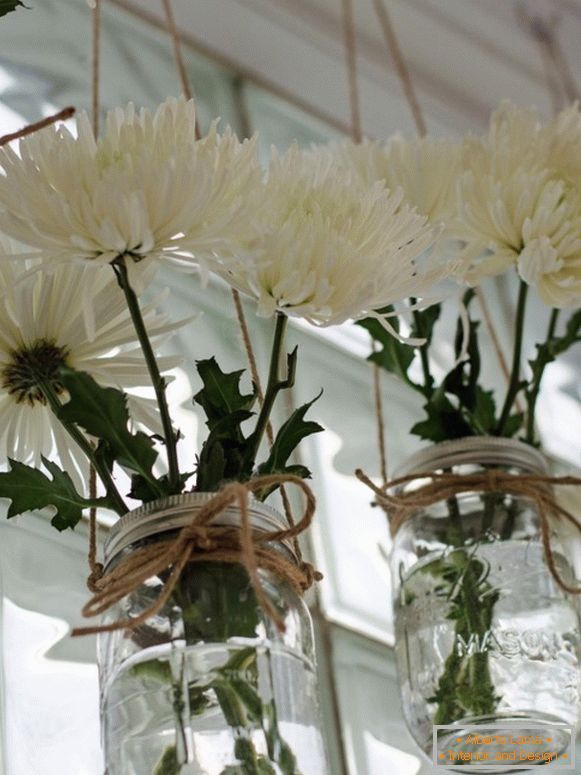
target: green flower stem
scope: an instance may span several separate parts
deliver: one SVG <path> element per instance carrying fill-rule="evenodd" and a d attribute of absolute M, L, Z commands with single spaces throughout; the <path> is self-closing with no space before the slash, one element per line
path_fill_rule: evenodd
<path fill-rule="evenodd" d="M 203 714 L 211 702 L 209 693 L 213 693 L 227 725 L 231 728 L 234 739 L 234 756 L 239 763 L 225 768 L 220 775 L 275 775 L 276 771 L 283 775 L 299 775 L 295 756 L 280 734 L 274 698 L 268 703 L 263 702 L 258 685 L 258 652 L 255 646 L 232 648 L 229 658 L 222 666 L 213 670 L 206 685 L 185 687 L 170 671 L 163 671 L 164 678 L 173 685 L 173 705 L 178 739 L 185 734 L 184 718 L 185 700 L 180 698 L 183 691 L 188 691 L 188 711 L 191 716 Z M 212 572 L 193 565 L 187 566 L 174 593 L 174 601 L 181 612 L 186 649 L 201 642 L 223 641 L 226 649 L 230 637 L 235 635 L 249 637 L 255 632 L 259 622 L 256 598 L 252 594 L 242 603 L 238 601 L 238 574 L 232 579 L 230 567 L 225 577 L 220 568 L 214 568 L 217 599 L 201 603 L 196 588 L 200 581 L 199 574 Z M 153 775 L 178 775 L 181 771 L 179 745 L 172 745 L 165 749 Z M 252 739 L 252 732 L 262 731 L 269 755 L 260 755 Z M 237 599 L 238 610 L 231 609 Z M 235 616 L 234 623 L 228 616 Z M 228 584 L 235 586 L 228 590 Z"/>
<path fill-rule="evenodd" d="M 51 409 L 64 428 L 85 454 L 99 476 L 105 488 L 111 506 L 120 517 L 127 513 L 128 509 L 117 489 L 110 472 L 106 465 L 99 460 L 91 444 L 76 426 L 63 420 L 60 413 L 62 404 L 51 382 L 41 382 L 40 387 Z"/>
<path fill-rule="evenodd" d="M 533 444 L 535 440 L 535 414 L 536 406 L 545 369 L 548 363 L 545 363 L 539 371 L 534 380 L 527 393 L 527 413 L 526 440 L 529 444 Z M 555 334 L 559 316 L 560 310 L 555 308 L 552 311 L 549 323 L 545 344 L 548 344 L 553 338 Z"/>
<path fill-rule="evenodd" d="M 525 282 L 521 280 L 520 285 L 517 305 L 514 343 L 512 367 L 510 381 L 505 401 L 499 422 L 496 431 L 496 435 L 502 436 L 509 418 L 516 396 L 521 388 L 520 375 L 521 366 L 522 344 L 523 337 L 528 286 Z"/>
<path fill-rule="evenodd" d="M 288 374 L 286 379 L 281 380 L 280 375 L 283 348 L 288 319 L 284 314 L 277 312 L 276 321 L 272 347 L 268 380 L 263 402 L 249 448 L 246 460 L 247 465 L 253 465 L 257 455 L 263 437 L 277 396 L 280 391 L 291 386 L 295 375 Z"/>
<path fill-rule="evenodd" d="M 455 624 L 453 649 L 446 660 L 437 690 L 438 706 L 433 719 L 433 724 L 450 724 L 471 713 L 477 715 L 492 715 L 496 707 L 497 699 L 490 673 L 487 652 L 478 650 L 472 654 L 460 655 L 457 645 L 461 638 L 464 643 L 471 643 L 471 636 L 476 635 L 479 643 L 491 626 L 494 606 L 496 599 L 494 594 L 485 595 L 490 589 L 488 584 L 479 580 L 478 561 L 473 558 L 476 547 L 469 555 L 464 547 L 464 533 L 457 499 L 453 497 L 447 500 L 450 519 L 449 543 L 456 548 L 450 556 L 452 563 L 458 566 L 458 578 L 452 583 L 450 595 Z"/>
<path fill-rule="evenodd" d="M 427 344 L 425 344 L 417 348 L 420 358 L 423 376 L 425 396 L 429 397 L 433 392 L 433 378 L 431 374 Z M 412 313 L 417 333 L 420 338 L 424 338 L 425 334 L 424 333 L 423 322 L 421 316 L 416 309 Z"/>
<path fill-rule="evenodd" d="M 159 370 L 157 362 L 141 312 L 138 299 L 130 284 L 124 256 L 120 256 L 112 265 L 117 277 L 120 286 L 124 293 L 132 321 L 141 346 L 156 396 L 162 424 L 168 463 L 168 484 L 172 492 L 180 492 L 181 484 L 177 453 L 177 439 L 173 427 L 166 397 L 166 383 Z"/>
<path fill-rule="evenodd" d="M 482 493 L 482 500 L 484 507 L 484 511 L 482 528 L 482 532 L 485 534 L 492 529 L 497 506 L 502 502 L 502 496 L 496 492 Z"/>

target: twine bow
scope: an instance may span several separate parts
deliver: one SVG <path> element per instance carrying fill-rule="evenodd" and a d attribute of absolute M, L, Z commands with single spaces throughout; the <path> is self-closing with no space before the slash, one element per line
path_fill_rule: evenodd
<path fill-rule="evenodd" d="M 557 569 L 551 542 L 551 520 L 563 518 L 581 532 L 581 521 L 556 502 L 553 486 L 581 486 L 581 478 L 570 476 L 551 476 L 532 474 L 511 474 L 499 469 L 492 469 L 468 475 L 448 473 L 420 472 L 393 479 L 383 489 L 377 486 L 359 468 L 355 473 L 358 478 L 376 494 L 375 503 L 383 508 L 389 517 L 390 531 L 393 538 L 407 520 L 419 511 L 439 501 L 446 500 L 466 492 L 500 492 L 515 496 L 525 497 L 533 501 L 539 514 L 541 535 L 546 561 L 552 576 L 560 588 L 572 594 L 581 594 L 581 586 L 573 586 L 564 580 Z M 411 482 L 423 479 L 431 480 L 415 489 L 394 494 L 393 490 Z"/>
<path fill-rule="evenodd" d="M 308 563 L 295 563 L 267 544 L 296 538 L 310 526 L 314 516 L 316 501 L 311 489 L 301 478 L 291 475 L 273 474 L 255 478 L 247 482 L 227 484 L 196 512 L 191 521 L 182 528 L 174 538 L 148 545 L 130 554 L 112 569 L 92 581 L 96 592 L 82 610 L 83 616 L 92 617 L 100 615 L 135 591 L 148 580 L 169 570 L 169 575 L 155 601 L 138 616 L 108 624 L 73 629 L 72 636 L 93 634 L 135 628 L 156 615 L 169 600 L 186 565 L 190 562 L 214 562 L 238 563 L 245 567 L 260 606 L 274 622 L 280 631 L 284 631 L 284 623 L 265 592 L 260 579 L 259 568 L 272 572 L 288 582 L 298 594 L 302 594 L 323 576 Z M 301 489 L 305 497 L 305 505 L 302 517 L 296 524 L 278 531 L 258 532 L 253 530 L 248 509 L 248 494 L 283 483 L 293 484 Z M 240 511 L 240 526 L 233 527 L 212 525 L 215 519 L 233 504 L 237 504 Z"/>

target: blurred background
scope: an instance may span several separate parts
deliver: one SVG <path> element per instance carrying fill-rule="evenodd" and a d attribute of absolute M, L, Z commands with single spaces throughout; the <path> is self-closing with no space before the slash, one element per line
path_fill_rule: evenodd
<path fill-rule="evenodd" d="M 388 564 L 389 538 L 384 516 L 369 507 L 369 495 L 352 475 L 356 467 L 378 474 L 368 341 L 363 330 L 348 325 L 327 332 L 293 322 L 289 341 L 298 343 L 301 355 L 295 403 L 308 401 L 324 386 L 326 392 L 310 414 L 329 430 L 305 444 L 305 458 L 313 470 L 319 503 L 318 519 L 308 550 L 326 577 L 312 601 L 318 638 L 322 695 L 333 775 L 413 775 L 431 772 L 408 735 L 401 716 L 395 673 Z M 86 527 L 58 536 L 40 515 L 0 522 L 0 774 L 14 775 L 100 775 L 97 679 L 93 639 L 72 640 L 66 636 L 85 599 Z M 218 116 L 241 135 L 259 132 L 261 153 L 266 160 L 272 144 L 284 150 L 294 139 L 305 145 L 349 134 L 349 116 L 340 0 L 174 0 L 175 17 L 183 38 L 185 59 L 204 130 Z M 490 113 L 503 98 L 538 108 L 544 116 L 575 98 L 581 78 L 581 3 L 576 0 L 386 0 L 432 134 L 443 135 L 485 131 Z M 29 0 L 29 6 L 0 20 L 0 134 L 8 133 L 68 105 L 90 109 L 91 12 L 85 0 Z M 102 111 L 130 101 L 150 107 L 181 91 L 160 1 L 102 0 Z M 246 365 L 227 289 L 217 282 L 203 289 L 198 278 L 159 275 L 158 287 L 170 286 L 172 317 L 202 312 L 193 326 L 173 337 L 172 349 L 185 355 L 184 365 L 176 371 L 170 394 L 182 429 L 194 446 L 202 429 L 190 397 L 198 389 L 192 361 L 215 354 L 225 370 Z M 414 134 L 414 125 L 370 0 L 354 0 L 363 130 L 366 135 L 382 139 L 397 131 Z M 542 441 L 560 469 L 581 469 L 581 355 L 576 349 L 548 369 L 546 389 L 539 412 Z M 394 377 L 382 376 L 390 471 L 421 444 L 408 434 L 421 405 Z M 507 280 L 485 284 L 486 299 L 503 347 L 510 354 L 514 289 Z M 434 362 L 443 368 L 450 365 L 454 309 L 444 319 Z M 491 388 L 504 383 L 491 342 L 482 331 L 484 369 Z M 270 330 L 247 309 L 259 363 L 264 367 Z M 539 306 L 528 319 L 530 342 L 524 358 L 532 356 L 532 342 L 546 330 L 546 311 Z"/>

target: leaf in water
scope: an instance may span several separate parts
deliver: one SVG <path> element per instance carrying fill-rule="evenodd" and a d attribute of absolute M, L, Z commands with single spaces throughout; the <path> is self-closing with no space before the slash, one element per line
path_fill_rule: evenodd
<path fill-rule="evenodd" d="M 6 516 L 10 518 L 22 513 L 51 506 L 56 509 L 56 513 L 50 523 L 60 531 L 74 527 L 82 517 L 82 511 L 92 503 L 78 494 L 69 475 L 55 464 L 42 457 L 43 464 L 53 478 L 51 479 L 40 470 L 9 459 L 11 471 L 0 473 L 0 498 L 10 499 L 11 503 Z M 107 499 L 99 499 L 93 503 L 107 506 Z"/>
<path fill-rule="evenodd" d="M 182 771 L 182 765 L 178 762 L 176 745 L 172 746 L 168 746 L 164 752 L 152 775 L 180 775 Z"/>

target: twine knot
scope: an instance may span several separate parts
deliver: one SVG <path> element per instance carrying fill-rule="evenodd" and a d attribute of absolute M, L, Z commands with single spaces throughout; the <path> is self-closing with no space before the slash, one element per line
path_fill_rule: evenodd
<path fill-rule="evenodd" d="M 551 542 L 551 520 L 565 519 L 581 533 L 581 521 L 567 510 L 558 504 L 553 490 L 554 486 L 581 486 L 581 478 L 570 476 L 550 476 L 539 474 L 514 474 L 498 469 L 489 469 L 472 474 L 439 473 L 431 471 L 419 472 L 393 479 L 383 487 L 376 486 L 360 468 L 354 474 L 375 493 L 375 504 L 382 507 L 388 516 L 392 539 L 406 521 L 422 510 L 438 502 L 452 498 L 464 493 L 500 493 L 530 499 L 534 503 L 539 516 L 540 530 L 546 562 L 552 576 L 559 587 L 570 594 L 581 594 L 581 586 L 575 586 L 565 581 L 557 568 Z M 403 485 L 426 479 L 427 483 L 406 491 Z"/>
<path fill-rule="evenodd" d="M 86 618 L 103 614 L 150 579 L 168 573 L 157 599 L 138 616 L 119 620 L 109 624 L 73 629 L 72 636 L 101 633 L 125 629 L 134 629 L 159 613 L 171 597 L 183 570 L 189 562 L 211 561 L 241 564 L 246 570 L 260 606 L 273 621 L 280 631 L 284 631 L 284 623 L 263 588 L 259 572 L 260 568 L 277 575 L 301 595 L 323 576 L 308 563 L 287 559 L 283 553 L 272 547 L 275 542 L 294 540 L 309 527 L 314 517 L 316 502 L 311 489 L 302 478 L 288 474 L 274 474 L 257 477 L 247 482 L 227 484 L 199 509 L 188 523 L 172 538 L 147 545 L 129 554 L 109 570 L 104 571 L 102 565 L 92 561 L 88 584 L 94 595 L 83 608 L 82 613 Z M 304 511 L 300 521 L 285 528 L 273 531 L 255 531 L 252 526 L 248 508 L 248 496 L 255 492 L 266 491 L 284 483 L 292 484 L 300 488 L 305 498 Z M 214 520 L 232 505 L 238 506 L 240 513 L 240 526 L 214 525 Z"/>
<path fill-rule="evenodd" d="M 197 549 L 201 551 L 211 551 L 217 548 L 218 545 L 215 539 L 211 537 L 209 528 L 204 526 L 191 523 L 183 528 L 183 537 L 190 545 L 191 549 Z"/>
<path fill-rule="evenodd" d="M 300 569 L 304 577 L 304 591 L 306 591 L 317 582 L 321 581 L 324 578 L 322 573 L 315 569 L 313 565 L 307 562 L 302 562 L 300 565 Z"/>
<path fill-rule="evenodd" d="M 87 579 L 87 587 L 91 592 L 96 593 L 100 588 L 99 583 L 103 576 L 104 572 L 104 568 L 103 564 L 98 562 L 93 562 L 91 568 L 91 572 Z"/>

